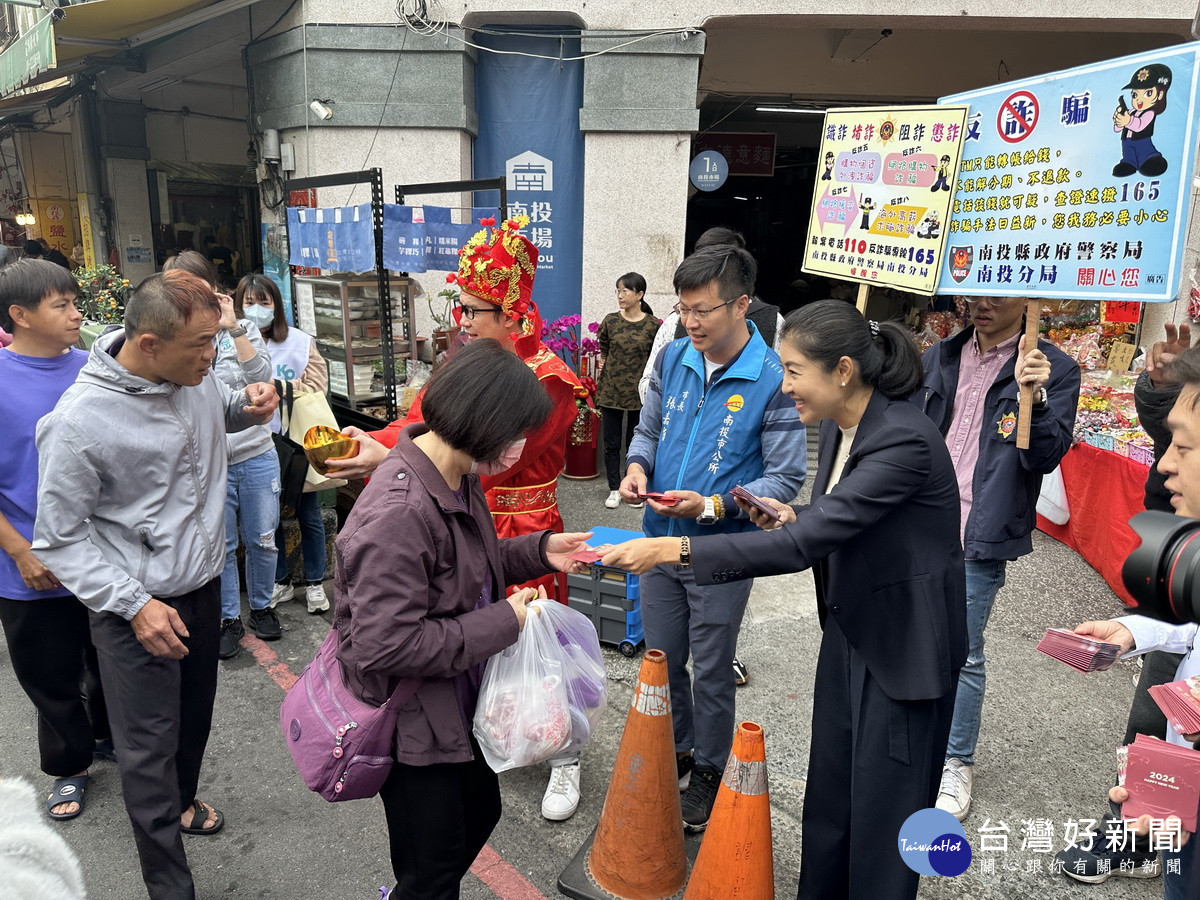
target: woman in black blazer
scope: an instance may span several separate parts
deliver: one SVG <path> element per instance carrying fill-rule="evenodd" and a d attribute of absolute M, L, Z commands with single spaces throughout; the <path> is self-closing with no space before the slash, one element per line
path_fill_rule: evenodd
<path fill-rule="evenodd" d="M 808 777 L 804 806 L 799 897 L 820 900 L 916 897 L 919 875 L 907 868 L 897 848 L 900 826 L 912 813 L 934 805 L 952 714 L 958 671 L 966 660 L 965 596 L 956 477 L 944 440 L 933 423 L 906 399 L 922 381 L 919 354 L 910 334 L 896 324 L 867 322 L 850 304 L 829 300 L 803 307 L 786 317 L 779 353 L 785 371 L 783 385 L 806 425 L 820 424 L 819 454 L 811 504 L 792 507 L 766 499 L 780 514 L 779 522 L 743 504 L 762 531 L 691 538 L 638 539 L 615 547 L 602 562 L 640 572 L 661 563 L 691 564 L 699 585 L 814 569 L 823 636 L 817 665 Z"/>

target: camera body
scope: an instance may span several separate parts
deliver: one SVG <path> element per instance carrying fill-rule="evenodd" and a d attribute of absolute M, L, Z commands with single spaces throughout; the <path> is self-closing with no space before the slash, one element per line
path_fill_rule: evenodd
<path fill-rule="evenodd" d="M 1137 602 L 1137 613 L 1177 624 L 1200 623 L 1200 520 L 1156 511 L 1150 511 L 1136 514 L 1128 524 L 1142 541 L 1129 555 L 1122 568 L 1122 582 Z"/>

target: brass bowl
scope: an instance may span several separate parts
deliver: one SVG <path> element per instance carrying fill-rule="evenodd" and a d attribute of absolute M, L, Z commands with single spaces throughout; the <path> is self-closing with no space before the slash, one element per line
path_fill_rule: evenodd
<path fill-rule="evenodd" d="M 312 427 L 305 433 L 303 441 L 304 452 L 310 464 L 322 476 L 328 475 L 331 469 L 325 464 L 331 459 L 349 459 L 357 455 L 360 449 L 359 442 L 328 426 L 318 425 Z"/>

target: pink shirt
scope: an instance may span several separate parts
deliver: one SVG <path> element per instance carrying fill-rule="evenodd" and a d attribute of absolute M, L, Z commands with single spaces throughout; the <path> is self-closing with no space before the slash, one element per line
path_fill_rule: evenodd
<path fill-rule="evenodd" d="M 1010 338 L 981 353 L 975 337 L 964 345 L 960 361 L 958 382 L 951 421 L 946 436 L 946 441 L 957 476 L 960 498 L 960 539 L 965 540 L 965 526 L 972 506 L 974 472 L 979 459 L 981 432 L 984 422 L 984 404 L 988 390 L 999 376 L 1005 362 L 1017 348 L 1023 335 L 1020 331 Z"/>

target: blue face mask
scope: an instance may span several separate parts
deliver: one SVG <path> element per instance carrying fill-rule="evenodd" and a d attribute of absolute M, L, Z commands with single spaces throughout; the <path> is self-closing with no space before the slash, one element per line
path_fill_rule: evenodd
<path fill-rule="evenodd" d="M 261 330 L 271 325 L 274 317 L 274 309 L 256 305 L 248 305 L 244 307 L 244 315 L 248 319 Z"/>

